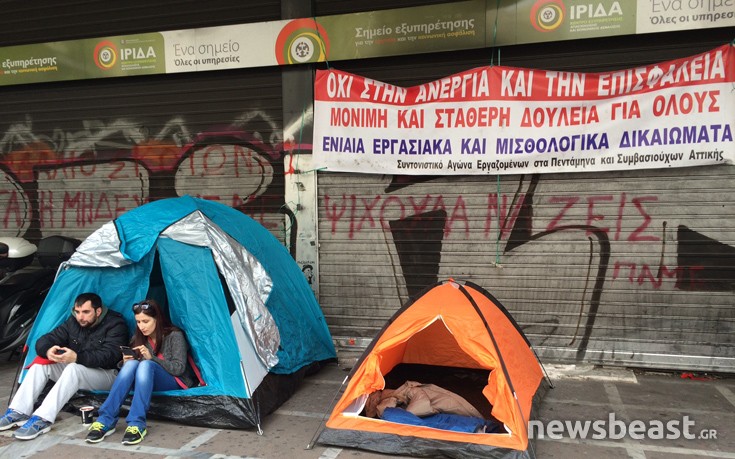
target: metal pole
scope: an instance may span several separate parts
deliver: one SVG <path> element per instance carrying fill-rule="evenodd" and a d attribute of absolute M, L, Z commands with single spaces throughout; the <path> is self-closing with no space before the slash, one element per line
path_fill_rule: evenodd
<path fill-rule="evenodd" d="M 19 375 L 24 363 L 26 356 L 27 356 L 28 348 L 27 344 L 23 346 L 23 351 L 21 354 L 20 358 L 13 381 L 8 401 L 8 406 L 9 406 L 16 391 L 19 386 L 18 379 Z"/>
<path fill-rule="evenodd" d="M 348 379 L 349 375 L 346 375 L 342 383 L 339 387 L 335 393 L 329 405 L 330 408 L 325 412 L 314 434 L 311 439 L 310 443 L 307 445 L 305 449 L 308 450 L 312 449 L 314 445 L 316 439 L 320 433 L 322 429 L 322 425 L 324 422 L 328 414 L 332 411 L 335 400 L 337 396 Z"/>
<path fill-rule="evenodd" d="M 532 346 L 530 347 L 536 357 L 537 361 L 542 369 L 542 370 L 549 385 L 551 389 L 554 389 L 555 387 L 549 376 L 545 367 L 541 361 L 534 347 Z"/>
<path fill-rule="evenodd" d="M 246 389 L 256 421 L 257 434 L 262 437 L 263 431 L 260 424 L 260 418 L 259 413 L 255 404 L 253 397 L 253 392 L 252 392 L 247 378 L 245 372 L 244 364 L 241 359 L 240 364 L 241 370 Z"/>

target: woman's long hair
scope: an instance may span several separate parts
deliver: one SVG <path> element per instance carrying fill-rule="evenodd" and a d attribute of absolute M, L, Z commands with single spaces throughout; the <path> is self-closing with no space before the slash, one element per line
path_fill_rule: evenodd
<path fill-rule="evenodd" d="M 157 301 L 151 299 L 147 299 L 133 305 L 133 311 L 136 315 L 141 313 L 156 319 L 156 327 L 153 333 L 155 344 L 153 351 L 154 356 L 163 351 L 163 338 L 178 328 L 172 325 L 168 316 L 163 313 Z M 147 344 L 149 339 L 141 333 L 140 329 L 136 325 L 135 329 L 135 333 L 131 342 L 131 346 L 134 347 Z"/>

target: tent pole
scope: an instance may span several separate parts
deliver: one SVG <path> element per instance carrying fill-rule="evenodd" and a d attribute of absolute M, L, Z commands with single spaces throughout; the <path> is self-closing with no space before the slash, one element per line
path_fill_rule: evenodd
<path fill-rule="evenodd" d="M 28 348 L 27 344 L 24 344 L 23 348 L 13 381 L 8 401 L 9 406 L 15 393 L 19 386 L 18 381 L 19 375 L 28 352 Z"/>
<path fill-rule="evenodd" d="M 536 459 L 535 450 L 532 444 L 529 433 L 529 426 L 526 420 L 511 379 L 501 351 L 493 333 L 486 319 L 481 312 L 479 307 L 470 294 L 462 284 L 456 284 L 459 286 L 459 290 L 463 293 L 483 323 L 491 341 L 497 353 L 499 362 L 504 376 L 516 402 L 522 422 L 525 427 L 529 450 L 531 453 L 533 459 Z M 529 344 L 529 348 L 533 348 Z"/>
<path fill-rule="evenodd" d="M 555 387 L 549 376 L 545 367 L 541 361 L 534 347 L 530 345 L 530 347 L 534 354 L 540 366 L 551 389 L 554 389 Z"/>
<path fill-rule="evenodd" d="M 516 391 L 513 391 L 513 395 L 517 406 L 519 410 L 519 413 L 523 422 L 526 427 L 527 438 L 529 451 L 531 452 L 531 457 L 534 459 L 538 459 L 535 453 L 535 449 L 531 440 L 530 435 L 529 425 L 527 420 L 526 420 L 521 407 L 520 402 L 517 397 Z"/>
<path fill-rule="evenodd" d="M 249 397 L 250 402 L 256 421 L 257 435 L 261 436 L 263 435 L 263 431 L 260 424 L 260 418 L 258 410 L 256 408 L 255 403 L 251 389 L 247 378 L 245 372 L 244 364 L 242 360 L 240 362 L 241 370 L 247 393 Z"/>
<path fill-rule="evenodd" d="M 311 439 L 310 443 L 306 446 L 305 450 L 311 450 L 313 447 L 316 439 L 320 433 L 323 424 L 327 416 L 333 409 L 335 400 L 340 392 L 347 381 L 350 375 L 346 375 L 342 383 L 338 388 L 329 404 L 329 408 L 324 414 L 314 434 Z"/>

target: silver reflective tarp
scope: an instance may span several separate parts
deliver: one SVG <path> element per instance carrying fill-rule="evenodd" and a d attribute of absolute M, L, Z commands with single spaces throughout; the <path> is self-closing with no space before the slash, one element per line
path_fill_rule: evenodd
<path fill-rule="evenodd" d="M 183 243 L 211 248 L 214 259 L 220 272 L 226 280 L 227 286 L 236 308 L 242 326 L 254 344 L 258 355 L 267 368 L 271 368 L 279 362 L 276 354 L 280 341 L 280 334 L 277 325 L 265 305 L 274 284 L 262 265 L 246 249 L 200 212 L 196 211 L 167 228 L 161 235 Z"/>
<path fill-rule="evenodd" d="M 88 237 L 81 243 L 65 265 L 84 267 L 119 267 L 130 264 L 132 262 L 125 258 L 120 251 L 120 242 L 116 227 L 113 221 L 106 223 Z"/>

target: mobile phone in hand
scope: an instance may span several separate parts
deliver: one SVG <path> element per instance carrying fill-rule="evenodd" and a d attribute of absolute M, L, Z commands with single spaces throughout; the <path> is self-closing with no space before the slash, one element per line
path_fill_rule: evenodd
<path fill-rule="evenodd" d="M 120 346 L 121 350 L 123 354 L 134 358 L 136 357 L 136 352 L 131 348 L 127 346 Z"/>
<path fill-rule="evenodd" d="M 55 352 L 55 354 L 59 355 L 62 354 L 63 354 L 67 351 L 63 349 L 56 349 Z"/>

